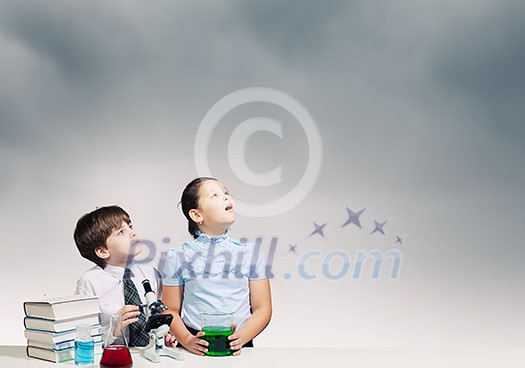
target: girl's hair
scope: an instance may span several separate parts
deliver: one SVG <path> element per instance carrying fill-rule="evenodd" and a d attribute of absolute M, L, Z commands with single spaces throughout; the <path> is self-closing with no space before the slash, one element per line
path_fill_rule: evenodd
<path fill-rule="evenodd" d="M 179 202 L 182 208 L 182 212 L 188 221 L 188 231 L 194 238 L 198 238 L 198 225 L 191 218 L 189 214 L 190 210 L 198 208 L 199 197 L 198 193 L 200 185 L 205 181 L 210 180 L 218 180 L 211 177 L 198 177 L 190 182 L 183 191 L 180 202 Z"/>

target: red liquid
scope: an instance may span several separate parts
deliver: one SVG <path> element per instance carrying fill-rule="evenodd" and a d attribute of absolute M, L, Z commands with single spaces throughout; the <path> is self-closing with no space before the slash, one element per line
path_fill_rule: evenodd
<path fill-rule="evenodd" d="M 112 345 L 104 348 L 103 354 L 101 358 L 100 365 L 101 368 L 117 368 L 115 367 L 124 368 L 130 368 L 133 364 L 130 352 L 126 346 L 122 345 Z"/>

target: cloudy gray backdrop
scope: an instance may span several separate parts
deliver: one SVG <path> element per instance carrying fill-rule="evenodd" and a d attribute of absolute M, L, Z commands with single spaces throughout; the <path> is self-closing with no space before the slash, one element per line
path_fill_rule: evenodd
<path fill-rule="evenodd" d="M 261 86 L 281 90 L 297 99 L 315 117 L 324 147 L 321 175 L 309 196 L 291 211 L 273 217 L 256 219 L 240 216 L 233 232 L 238 236 L 263 237 L 266 247 L 271 236 L 279 236 L 272 281 L 275 313 L 269 328 L 258 338 L 259 345 L 325 346 L 466 344 L 521 345 L 525 342 L 523 243 L 525 128 L 524 119 L 525 4 L 517 1 L 404 1 L 256 1 L 205 2 L 55 1 L 2 1 L 0 15 L 0 199 L 0 226 L 4 254 L 1 275 L 9 298 L 3 309 L 1 344 L 23 344 L 21 303 L 28 298 L 71 293 L 76 280 L 91 264 L 78 256 L 71 235 L 78 216 L 101 205 L 119 203 L 131 213 L 140 236 L 156 244 L 155 266 L 160 252 L 187 239 L 183 218 L 176 206 L 183 186 L 197 174 L 193 154 L 196 131 L 206 112 L 226 94 L 242 88 Z M 262 104 L 243 107 L 225 118 L 210 144 L 210 161 L 215 173 L 242 199 L 261 202 L 290 191 L 304 171 L 308 149 L 300 124 L 282 109 Z M 318 259 L 309 264 L 309 271 L 320 275 L 315 281 L 301 280 L 296 271 L 299 257 L 309 250 L 343 250 L 353 256 L 358 249 L 398 249 L 404 256 L 399 280 L 388 280 L 388 269 L 379 280 L 324 280 Z M 283 140 L 265 132 L 252 136 L 245 157 L 251 169 L 262 173 L 282 164 L 284 181 L 273 188 L 249 187 L 237 178 L 227 162 L 228 137 L 239 122 L 253 116 L 271 116 L 283 123 Z M 339 229 L 345 218 L 345 205 L 355 210 L 366 207 L 362 233 L 354 226 Z M 390 220 L 384 237 L 370 233 L 373 219 Z M 326 223 L 326 237 L 307 237 L 313 230 L 312 221 Z M 393 246 L 393 234 L 407 234 L 404 246 Z M 297 254 L 288 252 L 288 244 L 299 243 Z"/>

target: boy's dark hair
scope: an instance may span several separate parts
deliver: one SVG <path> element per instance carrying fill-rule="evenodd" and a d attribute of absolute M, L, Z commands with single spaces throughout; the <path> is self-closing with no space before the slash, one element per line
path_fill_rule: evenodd
<path fill-rule="evenodd" d="M 118 206 L 104 206 L 84 215 L 78 220 L 73 236 L 77 247 L 82 257 L 90 260 L 102 268 L 106 267 L 106 261 L 96 255 L 95 250 L 99 247 L 106 247 L 106 241 L 113 231 L 120 228 L 123 222 L 130 224 L 131 221 L 128 213 Z"/>
<path fill-rule="evenodd" d="M 211 180 L 218 180 L 211 177 L 198 177 L 190 182 L 183 191 L 180 202 L 179 202 L 182 208 L 182 212 L 188 221 L 188 231 L 194 238 L 198 238 L 197 231 L 199 230 L 197 225 L 191 218 L 189 214 L 190 210 L 198 208 L 198 199 L 199 201 L 198 191 L 200 186 L 204 181 Z"/>

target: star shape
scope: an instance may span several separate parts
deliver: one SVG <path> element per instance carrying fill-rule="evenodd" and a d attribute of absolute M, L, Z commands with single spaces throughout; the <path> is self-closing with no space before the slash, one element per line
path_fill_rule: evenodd
<path fill-rule="evenodd" d="M 362 230 L 362 226 L 360 221 L 360 217 L 366 209 L 365 207 L 357 212 L 355 212 L 346 206 L 345 206 L 347 213 L 348 218 L 347 219 L 340 228 L 343 228 L 351 224 L 353 224 Z"/>
<path fill-rule="evenodd" d="M 395 238 L 394 245 L 398 244 L 400 245 L 404 245 L 404 238 L 405 238 L 407 234 L 402 235 L 394 234 Z"/>
<path fill-rule="evenodd" d="M 296 252 L 297 244 L 288 244 L 288 248 L 287 253 L 292 253 L 296 254 Z"/>
<path fill-rule="evenodd" d="M 310 237 L 316 234 L 318 234 L 324 238 L 325 237 L 324 232 L 324 227 L 328 224 L 326 223 L 320 225 L 313 221 L 312 222 L 314 226 L 314 229 L 310 235 L 308 236 Z"/>
<path fill-rule="evenodd" d="M 369 234 L 371 235 L 377 232 L 381 233 L 381 234 L 385 235 L 384 228 L 384 226 L 391 220 L 389 219 L 383 222 L 380 222 L 374 219 L 373 220 L 374 224 L 374 228 L 372 232 Z"/>

